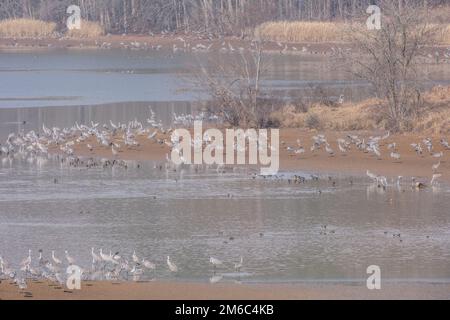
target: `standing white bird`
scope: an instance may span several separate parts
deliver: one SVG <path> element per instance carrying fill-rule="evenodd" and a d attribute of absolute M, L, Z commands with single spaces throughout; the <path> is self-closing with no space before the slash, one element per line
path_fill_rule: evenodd
<path fill-rule="evenodd" d="M 224 263 L 220 260 L 216 258 L 212 257 L 210 257 L 210 262 L 214 267 L 215 270 L 216 268 L 216 267 L 223 264 Z"/>
<path fill-rule="evenodd" d="M 69 264 L 69 265 L 73 265 L 75 263 L 75 259 L 69 255 L 68 251 L 66 249 L 65 252 L 66 259 Z"/>
<path fill-rule="evenodd" d="M 174 273 L 178 272 L 178 268 L 174 263 L 170 261 L 170 257 L 168 256 L 167 256 L 167 264 L 170 271 Z"/>
<path fill-rule="evenodd" d="M 438 179 L 443 176 L 441 175 L 443 174 L 433 174 L 430 184 L 432 186 L 434 185 L 437 180 Z"/>
<path fill-rule="evenodd" d="M 326 143 L 325 148 L 326 152 L 331 156 L 334 156 L 334 150 L 327 144 Z"/>
<path fill-rule="evenodd" d="M 432 167 L 433 172 L 436 172 L 439 168 L 441 164 L 441 162 L 440 160 L 437 164 L 433 164 Z"/>
<path fill-rule="evenodd" d="M 397 161 L 399 161 L 401 159 L 401 155 L 399 153 L 395 152 L 391 152 L 390 156 Z"/>
<path fill-rule="evenodd" d="M 240 262 L 239 263 L 235 263 L 234 267 L 236 271 L 240 272 L 241 267 L 242 269 L 243 263 L 243 258 L 241 255 L 240 260 Z"/>
<path fill-rule="evenodd" d="M 31 264 L 31 249 L 29 249 L 28 252 L 28 256 L 23 260 L 22 261 L 20 265 L 23 267 L 28 266 Z"/>
<path fill-rule="evenodd" d="M 118 151 L 114 148 L 114 145 L 112 145 L 111 148 L 112 154 L 114 157 L 118 155 Z"/>
<path fill-rule="evenodd" d="M 133 251 L 132 259 L 134 263 L 139 263 L 140 261 L 138 257 L 139 256 L 137 256 L 135 251 Z"/>
<path fill-rule="evenodd" d="M 142 258 L 142 263 L 144 266 L 145 267 L 148 269 L 154 270 L 156 266 L 155 265 L 155 264 L 147 260 L 143 259 Z"/>
<path fill-rule="evenodd" d="M 55 264 L 59 265 L 62 264 L 62 261 L 55 256 L 55 252 L 56 251 L 52 250 L 52 259 L 55 263 Z"/>
<path fill-rule="evenodd" d="M 102 260 L 100 256 L 99 256 L 94 252 L 94 248 L 92 246 L 91 251 L 92 259 L 92 263 L 94 264 L 101 261 Z"/>

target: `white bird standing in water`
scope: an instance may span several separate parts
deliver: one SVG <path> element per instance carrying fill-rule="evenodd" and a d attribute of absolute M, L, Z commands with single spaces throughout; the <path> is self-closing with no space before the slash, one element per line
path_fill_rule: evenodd
<path fill-rule="evenodd" d="M 212 257 L 210 257 L 210 262 L 213 266 L 215 270 L 216 268 L 216 267 L 223 264 L 224 263 L 220 260 L 216 258 Z"/>
<path fill-rule="evenodd" d="M 240 260 L 240 262 L 239 263 L 235 263 L 234 267 L 236 271 L 240 272 L 241 267 L 242 269 L 243 263 L 243 258 L 241 255 Z"/>
<path fill-rule="evenodd" d="M 92 259 L 92 263 L 94 264 L 101 261 L 102 260 L 100 256 L 99 256 L 94 252 L 94 248 L 92 246 L 91 251 Z"/>
<path fill-rule="evenodd" d="M 62 264 L 62 261 L 55 256 L 55 252 L 56 251 L 52 250 L 52 259 L 55 263 L 55 264 L 59 265 Z"/>
<path fill-rule="evenodd" d="M 432 186 L 434 185 L 437 180 L 438 179 L 443 176 L 441 175 L 443 174 L 434 174 L 432 177 L 430 184 Z"/>
<path fill-rule="evenodd" d="M 177 267 L 174 263 L 170 261 L 170 257 L 168 255 L 167 258 L 167 264 L 170 271 L 174 273 L 178 272 L 178 268 Z"/>

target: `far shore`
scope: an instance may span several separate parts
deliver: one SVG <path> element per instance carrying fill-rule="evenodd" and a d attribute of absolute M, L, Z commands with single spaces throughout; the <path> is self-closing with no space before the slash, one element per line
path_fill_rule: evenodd
<path fill-rule="evenodd" d="M 428 184 L 433 174 L 432 165 L 442 161 L 438 171 L 442 174 L 440 180 L 450 182 L 450 150 L 446 150 L 439 144 L 439 140 L 447 137 L 432 136 L 435 146 L 435 152 L 443 151 L 443 157 L 440 159 L 432 158 L 425 149 L 422 156 L 417 155 L 409 144 L 418 143 L 428 136 L 414 133 L 392 135 L 380 144 L 381 159 L 371 154 L 356 150 L 354 146 L 345 154 L 341 154 L 337 146 L 337 139 L 344 138 L 349 134 L 356 134 L 367 139 L 368 137 L 385 134 L 380 132 L 322 132 L 327 138 L 336 155 L 331 156 L 322 150 L 311 152 L 312 137 L 320 133 L 312 130 L 298 129 L 280 129 L 280 171 L 299 171 L 328 174 L 340 174 L 360 176 L 365 175 L 367 170 L 379 175 L 383 175 L 396 180 L 399 175 L 405 177 L 404 183 L 409 183 L 408 177 L 415 177 L 423 183 Z M 152 161 L 163 164 L 166 160 L 166 156 L 171 152 L 170 147 L 163 143 L 161 144 L 142 135 L 137 137 L 140 146 L 131 148 L 121 147 L 117 156 L 113 156 L 111 148 L 101 146 L 92 138 L 88 139 L 82 143 L 75 144 L 73 148 L 76 155 L 91 158 L 99 158 L 123 160 Z M 391 158 L 387 145 L 394 142 L 397 144 L 397 150 L 402 155 L 399 161 Z M 305 153 L 301 156 L 287 151 L 287 147 L 298 148 L 298 138 L 305 149 Z M 170 136 L 159 133 L 157 139 L 170 141 Z M 62 153 L 55 145 L 48 149 L 52 153 Z M 93 147 L 93 151 L 88 150 L 87 143 Z M 115 141 L 120 144 L 120 140 Z"/>
<path fill-rule="evenodd" d="M 53 283 L 37 281 L 28 281 L 28 288 L 21 291 L 13 283 L 3 280 L 0 286 L 0 300 L 128 300 L 312 300 L 335 300 L 346 299 L 365 300 L 388 299 L 392 300 L 403 299 L 440 299 L 444 300 L 450 299 L 450 283 L 384 283 L 379 290 L 368 290 L 364 282 L 355 284 L 323 283 L 275 284 L 248 284 L 226 283 L 211 284 L 207 283 L 150 281 L 152 282 L 82 282 L 80 290 L 71 290 Z"/>
<path fill-rule="evenodd" d="M 107 35 L 94 38 L 53 37 L 45 38 L 0 38 L 0 50 L 16 50 L 59 49 L 118 49 L 141 50 L 152 50 L 173 51 L 176 47 L 176 51 L 180 51 L 203 52 L 201 51 L 216 52 L 220 51 L 229 52 L 238 52 L 242 50 L 248 50 L 252 49 L 252 40 L 250 37 L 244 38 L 229 36 L 210 39 L 204 36 L 198 35 L 173 34 L 167 35 L 143 35 L 129 34 L 127 35 Z M 350 44 L 343 42 L 286 42 L 264 41 L 263 49 L 267 53 L 298 55 L 332 55 L 340 48 L 351 48 Z M 433 54 L 437 51 L 444 54 L 449 46 L 445 44 L 426 48 L 427 53 Z"/>

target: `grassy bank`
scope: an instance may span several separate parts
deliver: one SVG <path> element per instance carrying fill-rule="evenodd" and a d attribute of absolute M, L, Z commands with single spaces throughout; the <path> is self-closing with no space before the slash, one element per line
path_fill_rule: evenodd
<path fill-rule="evenodd" d="M 267 41 L 299 42 L 336 42 L 343 41 L 347 24 L 342 23 L 322 22 L 314 22 L 294 21 L 290 22 L 286 21 L 281 21 L 279 22 L 270 22 L 264 23 L 255 29 L 255 36 Z"/>
<path fill-rule="evenodd" d="M 348 24 L 340 22 L 316 22 L 294 21 L 280 21 L 276 22 L 266 22 L 255 28 L 254 32 L 254 36 L 266 41 L 289 42 L 293 43 L 310 42 L 315 43 L 338 42 L 345 42 L 346 36 L 350 29 Z M 450 24 L 435 24 L 431 26 L 437 29 L 436 36 L 437 43 L 442 44 L 450 44 Z"/>
<path fill-rule="evenodd" d="M 81 28 L 79 29 L 68 30 L 67 32 L 67 36 L 75 38 L 96 38 L 104 35 L 105 32 L 103 27 L 98 23 L 97 22 L 87 21 L 83 20 L 82 22 L 81 20 Z"/>
<path fill-rule="evenodd" d="M 0 37 L 11 38 L 33 38 L 52 37 L 56 29 L 56 24 L 52 22 L 47 22 L 38 20 L 28 19 L 9 19 L 0 21 Z"/>
<path fill-rule="evenodd" d="M 0 38 L 26 38 L 30 39 L 41 38 L 51 38 L 55 36 L 57 27 L 56 23 L 39 20 L 29 19 L 9 19 L 0 21 Z M 81 22 L 81 29 L 77 30 L 67 30 L 66 36 L 74 38 L 96 38 L 105 34 L 104 29 L 98 22 L 84 21 Z"/>
<path fill-rule="evenodd" d="M 279 111 L 275 112 L 271 115 L 272 119 L 282 127 L 293 128 L 305 128 L 321 130 L 343 131 L 360 130 L 383 130 L 388 129 L 388 124 L 384 113 L 383 100 L 369 99 L 356 104 L 350 103 L 346 103 L 342 105 L 330 106 L 317 103 L 310 106 L 307 110 L 299 111 L 295 105 L 288 105 Z M 410 126 L 405 131 L 430 134 L 450 134 L 450 86 L 446 87 L 438 86 L 423 95 L 423 105 L 418 115 L 410 121 Z"/>

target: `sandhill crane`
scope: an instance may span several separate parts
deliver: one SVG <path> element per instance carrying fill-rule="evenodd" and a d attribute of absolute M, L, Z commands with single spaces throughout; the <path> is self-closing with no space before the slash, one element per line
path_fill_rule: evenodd
<path fill-rule="evenodd" d="M 440 160 L 437 164 L 433 164 L 432 167 L 433 172 L 437 173 L 436 172 L 439 168 L 441 164 L 441 162 Z"/>
<path fill-rule="evenodd" d="M 55 264 L 59 265 L 62 264 L 62 261 L 55 256 L 55 252 L 56 251 L 52 250 L 52 260 L 53 260 Z"/>
<path fill-rule="evenodd" d="M 210 257 L 210 263 L 213 265 L 214 269 L 215 270 L 217 266 L 222 265 L 223 263 L 222 261 L 216 258 L 212 257 Z"/>
<path fill-rule="evenodd" d="M 73 265 L 75 263 L 75 259 L 69 255 L 68 251 L 66 249 L 65 252 L 66 259 L 69 264 L 69 265 Z"/>
<path fill-rule="evenodd" d="M 391 152 L 390 156 L 397 161 L 399 161 L 401 159 L 401 155 L 399 153 L 395 152 Z"/>
<path fill-rule="evenodd" d="M 234 267 L 236 271 L 240 272 L 241 267 L 242 269 L 243 263 L 243 258 L 241 255 L 240 260 L 240 262 L 236 263 L 235 263 Z"/>
<path fill-rule="evenodd" d="M 147 260 L 143 259 L 142 258 L 142 263 L 144 266 L 145 267 L 148 269 L 154 270 L 156 268 L 155 264 Z"/>
<path fill-rule="evenodd" d="M 102 261 L 101 257 L 97 255 L 94 251 L 94 250 L 93 246 L 91 249 L 92 263 L 93 264 L 98 263 L 96 262 L 100 262 Z"/>
<path fill-rule="evenodd" d="M 178 272 L 178 268 L 174 263 L 170 261 L 170 257 L 168 255 L 167 258 L 167 263 L 169 270 L 173 273 L 174 273 Z"/>
<path fill-rule="evenodd" d="M 442 177 L 442 174 L 433 174 L 430 184 L 432 186 L 434 185 L 437 180 L 441 177 Z"/>

